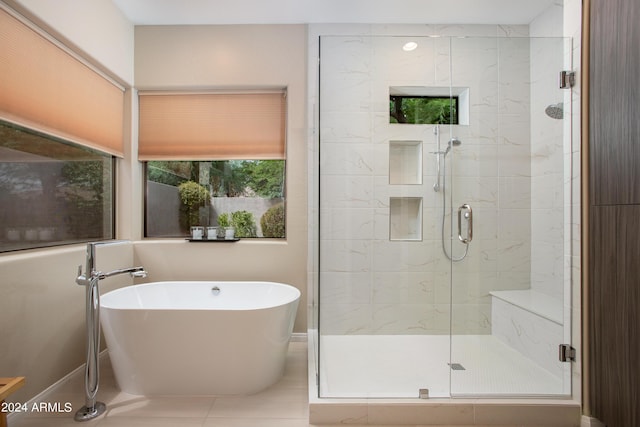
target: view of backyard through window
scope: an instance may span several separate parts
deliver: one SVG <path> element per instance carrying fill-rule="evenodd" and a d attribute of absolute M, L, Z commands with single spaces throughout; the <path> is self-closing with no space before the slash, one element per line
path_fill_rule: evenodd
<path fill-rule="evenodd" d="M 284 207 L 285 167 L 285 160 L 219 160 L 217 161 L 150 161 L 146 163 L 146 192 L 145 237 L 169 237 L 188 236 L 192 226 L 234 226 L 236 238 L 254 238 L 258 237 L 279 238 L 285 237 L 285 211 Z"/>
<path fill-rule="evenodd" d="M 390 95 L 390 123 L 423 124 L 458 124 L 458 97 L 418 96 L 410 96 Z"/>
<path fill-rule="evenodd" d="M 0 211 L 0 252 L 95 240 L 113 239 L 113 157 L 99 152 L 0 121 Z"/>

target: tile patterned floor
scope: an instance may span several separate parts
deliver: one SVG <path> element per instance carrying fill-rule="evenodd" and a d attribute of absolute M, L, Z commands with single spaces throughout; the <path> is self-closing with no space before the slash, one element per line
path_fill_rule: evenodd
<path fill-rule="evenodd" d="M 96 419 L 88 422 L 78 423 L 72 420 L 76 410 L 84 404 L 83 389 L 83 378 L 72 379 L 47 398 L 47 402 L 73 403 L 72 413 L 31 413 L 19 419 L 10 421 L 10 427 L 65 427 L 69 426 L 106 427 L 144 427 L 148 426 L 171 427 L 308 427 L 307 342 L 291 342 L 284 376 L 279 382 L 267 390 L 250 396 L 240 397 L 172 397 L 150 398 L 122 393 L 117 386 L 108 359 L 101 364 L 101 384 L 97 400 L 107 403 L 107 413 Z"/>

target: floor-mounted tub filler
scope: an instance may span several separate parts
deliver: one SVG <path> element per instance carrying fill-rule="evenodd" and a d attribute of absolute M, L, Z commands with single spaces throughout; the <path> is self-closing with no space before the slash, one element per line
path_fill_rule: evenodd
<path fill-rule="evenodd" d="M 240 282 L 177 281 L 173 282 L 157 282 L 121 288 L 101 296 L 101 321 L 117 383 L 123 392 L 151 396 L 168 395 L 239 395 L 255 393 L 277 382 L 283 374 L 288 346 L 292 331 L 301 291 L 289 285 L 269 282 Z"/>
<path fill-rule="evenodd" d="M 142 266 L 118 269 L 107 272 L 100 271 L 96 267 L 96 248 L 100 246 L 126 244 L 128 241 L 116 240 L 117 241 L 92 242 L 87 244 L 86 261 L 86 268 L 83 274 L 81 264 L 78 268 L 77 284 L 85 287 L 86 329 L 86 340 L 85 389 L 85 405 L 77 411 L 74 417 L 76 421 L 88 421 L 99 416 L 106 411 L 106 404 L 96 401 L 96 396 L 99 386 L 99 354 L 101 333 L 100 326 L 100 300 L 99 281 L 114 276 L 124 274 L 142 278 L 146 277 L 147 273 Z"/>

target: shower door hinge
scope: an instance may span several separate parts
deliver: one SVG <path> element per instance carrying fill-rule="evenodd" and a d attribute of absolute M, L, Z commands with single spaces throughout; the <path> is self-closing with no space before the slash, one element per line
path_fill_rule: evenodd
<path fill-rule="evenodd" d="M 573 87 L 575 83 L 575 72 L 571 71 L 562 71 L 560 72 L 559 81 L 559 88 L 562 89 L 569 89 Z"/>
<path fill-rule="evenodd" d="M 563 344 L 559 345 L 559 360 L 562 362 L 567 362 L 572 361 L 573 363 L 576 359 L 576 350 L 568 344 Z"/>

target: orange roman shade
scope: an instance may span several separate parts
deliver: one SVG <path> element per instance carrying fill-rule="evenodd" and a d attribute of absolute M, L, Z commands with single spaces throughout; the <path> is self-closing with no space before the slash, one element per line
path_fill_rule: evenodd
<path fill-rule="evenodd" d="M 285 159 L 286 99 L 284 90 L 274 92 L 222 93 L 139 93 L 139 160 L 186 160 Z"/>
<path fill-rule="evenodd" d="M 118 156 L 123 156 L 123 130 L 124 96 L 123 89 L 92 69 L 67 51 L 5 10 L 0 8 L 0 119 L 36 130 Z"/>

